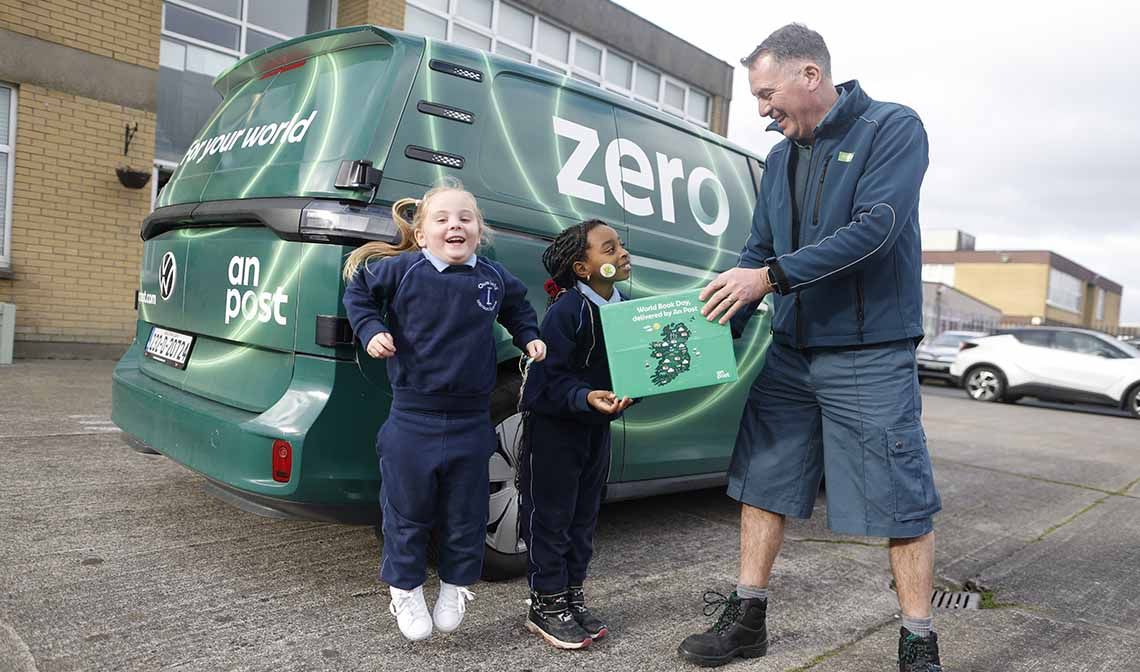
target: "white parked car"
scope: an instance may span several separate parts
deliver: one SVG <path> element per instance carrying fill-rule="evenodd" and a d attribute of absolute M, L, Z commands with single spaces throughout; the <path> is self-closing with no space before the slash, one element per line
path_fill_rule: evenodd
<path fill-rule="evenodd" d="M 959 382 L 974 400 L 1015 402 L 1025 395 L 1047 400 L 1092 403 L 1121 408 L 1140 418 L 1140 349 L 1098 332 L 1072 328 L 1026 328 L 1001 330 L 994 335 L 965 342 L 950 369 L 952 380 Z"/>

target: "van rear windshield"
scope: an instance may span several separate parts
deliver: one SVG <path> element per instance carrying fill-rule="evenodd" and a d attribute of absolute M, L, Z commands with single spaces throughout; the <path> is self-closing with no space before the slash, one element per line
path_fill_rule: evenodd
<path fill-rule="evenodd" d="M 373 44 L 315 55 L 248 80 L 225 99 L 187 151 L 159 200 L 158 206 L 201 201 L 263 197 L 339 195 L 333 186 L 340 161 L 362 159 L 373 150 L 378 123 L 368 123 L 368 118 L 377 119 L 389 96 L 398 96 L 401 106 L 408 91 L 396 91 L 391 84 L 393 48 L 386 44 Z"/>

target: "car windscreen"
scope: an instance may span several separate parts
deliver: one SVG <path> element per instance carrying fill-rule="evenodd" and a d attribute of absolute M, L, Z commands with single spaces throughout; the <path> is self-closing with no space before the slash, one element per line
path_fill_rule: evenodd
<path fill-rule="evenodd" d="M 1140 349 L 1128 342 L 1124 341 L 1119 341 L 1113 344 L 1132 358 L 1140 358 Z"/>

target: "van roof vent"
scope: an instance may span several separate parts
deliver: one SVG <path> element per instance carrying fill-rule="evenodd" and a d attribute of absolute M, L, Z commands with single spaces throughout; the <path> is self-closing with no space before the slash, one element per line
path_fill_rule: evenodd
<path fill-rule="evenodd" d="M 457 108 L 421 100 L 417 105 L 417 110 L 424 113 L 470 124 L 472 124 L 475 118 L 473 113 Z"/>
<path fill-rule="evenodd" d="M 452 63 L 435 59 L 432 59 L 429 63 L 429 67 L 433 70 L 443 73 L 477 82 L 483 82 L 483 74 L 481 71 Z"/>
<path fill-rule="evenodd" d="M 412 159 L 433 163 L 457 169 L 462 169 L 465 161 L 463 157 L 444 152 L 413 145 L 408 145 L 405 150 L 405 156 Z"/>

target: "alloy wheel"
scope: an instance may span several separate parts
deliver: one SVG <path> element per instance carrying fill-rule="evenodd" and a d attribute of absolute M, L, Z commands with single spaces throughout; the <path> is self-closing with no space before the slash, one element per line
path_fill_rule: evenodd
<path fill-rule="evenodd" d="M 525 542 L 520 538 L 518 524 L 519 502 L 516 478 L 518 467 L 519 436 L 522 430 L 522 413 L 516 413 L 506 418 L 495 428 L 498 444 L 495 452 L 489 460 L 490 489 L 489 514 L 486 538 L 486 544 L 500 553 L 507 554 L 526 552 Z"/>
<path fill-rule="evenodd" d="M 966 389 L 972 398 L 979 401 L 994 401 L 997 397 L 1001 384 L 996 373 L 992 370 L 983 368 L 972 373 L 967 380 Z"/>

